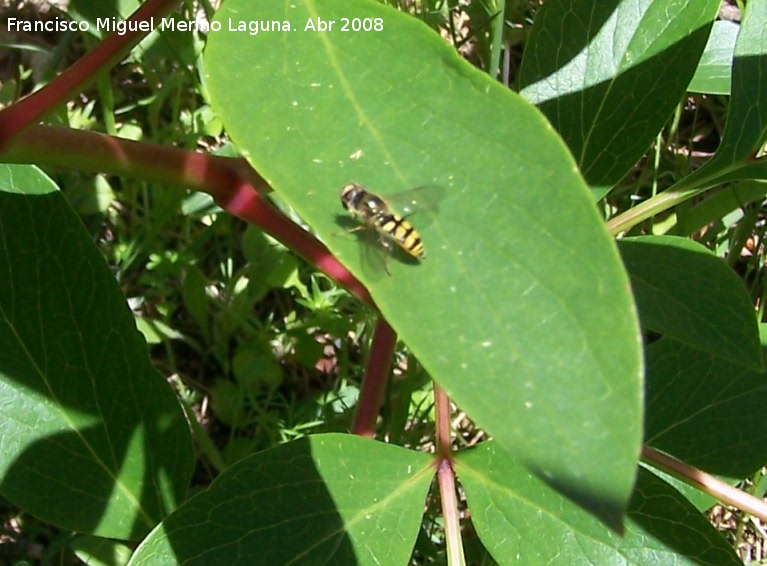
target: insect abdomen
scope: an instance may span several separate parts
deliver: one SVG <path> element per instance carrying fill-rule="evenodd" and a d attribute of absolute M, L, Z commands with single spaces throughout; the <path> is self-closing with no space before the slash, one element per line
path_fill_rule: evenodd
<path fill-rule="evenodd" d="M 376 219 L 379 230 L 398 244 L 406 252 L 416 258 L 423 259 L 426 257 L 425 250 L 421 239 L 418 233 L 409 221 L 394 213 L 390 214 L 379 215 Z"/>

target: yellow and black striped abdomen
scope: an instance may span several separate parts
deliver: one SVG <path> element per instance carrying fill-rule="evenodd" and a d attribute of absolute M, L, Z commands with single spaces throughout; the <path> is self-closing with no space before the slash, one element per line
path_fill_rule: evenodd
<path fill-rule="evenodd" d="M 410 222 L 400 215 L 393 213 L 380 213 L 375 218 L 375 224 L 380 233 L 393 241 L 398 245 L 406 252 L 412 256 L 424 260 L 426 256 L 424 247 L 420 236 Z"/>

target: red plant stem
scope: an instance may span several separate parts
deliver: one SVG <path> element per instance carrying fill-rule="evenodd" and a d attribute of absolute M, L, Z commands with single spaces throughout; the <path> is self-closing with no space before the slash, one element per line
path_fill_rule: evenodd
<path fill-rule="evenodd" d="M 435 407 L 436 413 L 435 417 L 436 431 L 436 452 L 438 457 L 445 460 L 451 461 L 452 457 L 452 444 L 451 433 L 450 410 L 450 400 L 446 393 L 434 381 L 433 386 L 435 401 Z"/>
<path fill-rule="evenodd" d="M 115 65 L 137 44 L 147 35 L 148 31 L 127 31 L 122 35 L 111 33 L 92 50 L 55 78 L 43 88 L 29 95 L 0 112 L 0 150 L 6 148 L 14 136 L 18 135 L 25 129 L 34 124 L 57 106 L 69 100 L 84 89 L 102 73 L 107 71 Z M 129 18 L 130 22 L 150 21 L 154 17 L 160 17 L 168 13 L 176 6 L 180 4 L 179 0 L 148 0 Z"/>
<path fill-rule="evenodd" d="M 362 383 L 356 412 L 352 425 L 352 433 L 371 438 L 375 437 L 377 418 L 383 403 L 390 372 L 397 336 L 393 329 L 384 319 L 379 317 L 371 341 L 371 349 Z"/>
<path fill-rule="evenodd" d="M 373 300 L 365 286 L 350 273 L 327 249 L 323 244 L 283 214 L 256 191 L 269 191 L 269 185 L 242 159 L 228 158 L 187 151 L 146 142 L 135 142 L 98 133 L 41 125 L 29 128 L 14 140 L 14 144 L 6 152 L 0 152 L 0 161 L 8 163 L 30 163 L 55 166 L 77 171 L 96 172 L 128 176 L 209 193 L 225 210 L 256 225 L 301 255 L 368 305 L 375 308 Z"/>
<path fill-rule="evenodd" d="M 56 167 L 83 172 L 103 173 L 138 178 L 146 181 L 179 186 L 193 190 L 211 192 L 209 186 L 231 183 L 247 174 L 247 181 L 258 190 L 265 191 L 269 189 L 267 183 L 242 159 L 215 156 L 173 148 L 150 142 L 136 142 L 99 133 L 47 125 L 35 125 L 23 132 L 6 151 L 0 153 L 0 161 L 7 163 L 25 163 Z"/>
<path fill-rule="evenodd" d="M 716 498 L 720 501 L 757 517 L 763 521 L 767 521 L 767 504 L 760 499 L 750 495 L 710 475 L 671 457 L 648 446 L 644 446 L 642 452 L 642 459 L 647 463 L 668 473 L 690 485 Z"/>
<path fill-rule="evenodd" d="M 367 304 L 375 308 L 368 291 L 320 242 L 287 218 L 255 191 L 268 189 L 267 183 L 250 168 L 244 160 L 234 160 L 178 150 L 147 143 L 138 144 L 89 132 L 77 132 L 60 128 L 43 129 L 32 125 L 56 106 L 68 100 L 121 60 L 149 32 L 136 30 L 122 34 L 112 33 L 88 53 L 44 87 L 0 112 L 0 158 L 7 162 L 49 164 L 77 170 L 137 176 L 143 179 L 175 184 L 210 193 L 223 208 L 244 219 L 253 222 L 311 262 Z M 181 3 L 177 0 L 148 0 L 127 20 L 132 23 L 145 22 L 164 15 Z"/>

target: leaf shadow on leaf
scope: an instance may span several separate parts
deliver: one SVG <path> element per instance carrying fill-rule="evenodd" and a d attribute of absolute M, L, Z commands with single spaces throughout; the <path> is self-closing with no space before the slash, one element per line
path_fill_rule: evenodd
<path fill-rule="evenodd" d="M 156 497 L 156 482 L 152 475 L 159 470 L 146 469 L 141 483 L 144 487 L 134 503 L 135 514 L 121 513 L 119 531 L 101 529 L 102 522 L 109 528 L 115 528 L 104 518 L 111 513 L 119 513 L 125 509 L 109 509 L 113 498 L 129 499 L 135 495 L 128 489 L 123 490 L 114 470 L 128 467 L 128 436 L 119 444 L 111 443 L 110 448 L 118 460 L 108 464 L 94 459 L 91 448 L 105 444 L 105 432 L 102 426 L 93 426 L 74 431 L 59 433 L 41 438 L 28 446 L 9 465 L 0 485 L 0 493 L 37 517 L 66 529 L 76 529 L 80 532 L 136 540 L 146 535 L 170 508 L 158 512 Z M 126 430 L 135 430 L 136 426 L 131 427 L 126 422 Z M 54 485 L 61 485 L 61 491 L 54 491 Z M 151 455 L 144 454 L 143 459 L 151 460 Z"/>
<path fill-rule="evenodd" d="M 735 555 L 727 543 L 692 505 L 671 486 L 640 466 L 626 515 L 625 530 L 622 536 L 605 528 L 600 519 L 548 487 L 537 477 L 530 474 L 522 464 L 491 441 L 459 453 L 457 472 L 466 493 L 467 504 L 472 512 L 472 521 L 482 542 L 499 563 L 549 564 L 612 563 L 648 564 L 654 560 L 666 563 L 670 555 L 689 557 L 688 563 L 711 564 L 737 564 Z M 557 542 L 541 546 L 540 540 Z"/>
<path fill-rule="evenodd" d="M 585 483 L 558 481 L 552 478 L 545 472 L 537 470 L 530 466 L 531 470 L 538 479 L 553 489 L 571 500 L 595 516 L 606 526 L 616 533 L 621 535 L 625 533 L 624 518 L 624 513 L 626 509 L 626 502 L 616 499 L 610 499 L 605 494 L 592 492 Z"/>
<path fill-rule="evenodd" d="M 315 460 L 310 439 L 304 438 L 265 451 L 239 461 L 214 481 L 208 489 L 194 496 L 163 521 L 162 528 L 151 534 L 132 559 L 138 564 L 152 557 L 151 563 L 176 564 L 355 564 L 366 563 L 357 555 L 349 533 L 359 518 L 355 509 L 344 519 Z"/>
<path fill-rule="evenodd" d="M 0 345 L 0 397 L 5 401 L 1 428 L 5 446 L 0 463 L 0 493 L 39 518 L 63 528 L 115 538 L 138 539 L 144 535 L 185 496 L 192 457 L 188 426 L 172 391 L 151 366 L 145 345 L 121 290 L 79 220 L 58 190 L 41 195 L 0 192 Z"/>
<path fill-rule="evenodd" d="M 767 389 L 764 371 L 755 371 L 738 364 L 700 351 L 669 338 L 662 338 L 647 347 L 646 416 L 646 443 L 707 472 L 733 478 L 747 477 L 762 466 L 767 452 L 767 423 L 763 417 L 763 399 Z M 762 354 L 767 356 L 767 348 L 762 347 Z"/>
<path fill-rule="evenodd" d="M 585 81 L 578 68 L 563 73 L 562 67 L 581 50 L 587 49 L 590 38 L 584 35 L 582 43 L 565 50 L 565 55 L 559 59 L 559 79 L 543 74 L 541 78 L 531 77 L 544 85 L 540 89 L 533 84 L 530 91 L 522 93 L 538 106 L 566 142 L 589 186 L 614 185 L 637 162 L 648 148 L 682 96 L 695 70 L 695 65 L 690 65 L 691 57 L 703 52 L 711 27 L 710 23 L 697 29 L 683 39 L 624 70 L 616 69 L 613 76 L 596 84 L 580 87 L 570 92 L 557 92 L 558 88 L 571 89 Z"/>
<path fill-rule="evenodd" d="M 535 26 L 531 34 L 530 45 L 545 49 L 547 43 L 556 48 L 550 52 L 557 56 L 544 59 L 538 59 L 534 62 L 541 67 L 535 69 L 537 77 L 531 76 L 533 68 L 529 66 L 523 67 L 521 87 L 526 87 L 540 78 L 553 76 L 563 67 L 578 57 L 593 39 L 594 30 L 600 30 L 611 17 L 621 4 L 621 0 L 613 0 L 595 3 L 568 3 L 562 0 L 557 0 L 536 16 Z M 545 30 L 567 26 L 568 42 L 561 42 L 559 37 L 550 34 Z M 562 9 L 561 5 L 567 3 L 566 9 Z M 568 25 L 568 21 L 572 23 L 577 25 Z"/>

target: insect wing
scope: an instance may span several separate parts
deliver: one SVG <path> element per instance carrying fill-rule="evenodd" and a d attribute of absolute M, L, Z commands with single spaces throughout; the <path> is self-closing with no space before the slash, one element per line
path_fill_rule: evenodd
<path fill-rule="evenodd" d="M 367 225 L 357 233 L 363 244 L 360 248 L 361 257 L 360 258 L 365 274 L 375 280 L 385 275 L 389 274 L 388 263 L 393 250 L 394 244 L 383 237 L 374 227 Z"/>
<path fill-rule="evenodd" d="M 441 202 L 446 197 L 446 192 L 444 188 L 438 185 L 425 185 L 406 191 L 389 195 L 383 197 L 392 209 L 406 217 L 413 215 L 418 215 L 418 226 L 425 226 L 423 218 L 427 219 L 437 213 Z"/>

